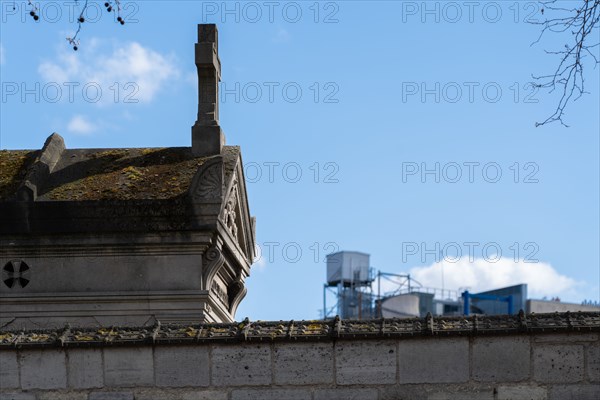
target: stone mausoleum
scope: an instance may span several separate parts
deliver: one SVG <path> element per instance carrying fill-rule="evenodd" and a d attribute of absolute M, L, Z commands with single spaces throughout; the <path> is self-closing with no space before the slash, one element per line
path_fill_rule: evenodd
<path fill-rule="evenodd" d="M 195 56 L 199 79 L 199 103 L 197 120 L 192 129 L 191 147 L 157 148 L 69 149 L 58 134 L 52 134 L 40 150 L 0 151 L 0 329 L 25 329 L 61 327 L 68 323 L 80 326 L 143 325 L 165 322 L 232 322 L 237 307 L 246 293 L 244 282 L 249 274 L 255 247 L 255 222 L 249 211 L 240 147 L 226 145 L 219 123 L 218 90 L 221 68 L 218 52 L 218 33 L 215 25 L 199 25 Z"/>
<path fill-rule="evenodd" d="M 233 322 L 235 312 L 246 291 L 243 283 L 248 276 L 255 246 L 255 223 L 249 212 L 240 148 L 226 145 L 218 117 L 218 84 L 220 77 L 217 30 L 214 25 L 199 25 L 196 55 L 199 79 L 199 106 L 190 148 L 68 149 L 60 135 L 52 134 L 40 150 L 0 151 L 0 400 L 597 400 L 600 396 L 600 312 L 453 317 L 396 318 L 358 321 L 336 319 L 324 321 Z"/>

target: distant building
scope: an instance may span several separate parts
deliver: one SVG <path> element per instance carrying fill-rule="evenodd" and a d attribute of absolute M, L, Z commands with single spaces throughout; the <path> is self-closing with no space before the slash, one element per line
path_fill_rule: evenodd
<path fill-rule="evenodd" d="M 529 313 L 537 313 L 560 312 L 564 312 L 569 311 L 573 312 L 582 311 L 586 312 L 590 311 L 592 312 L 596 312 L 600 311 L 600 305 L 591 305 L 572 303 L 567 303 L 559 301 L 554 300 L 552 301 L 546 300 L 528 299 L 526 302 L 526 311 Z"/>
<path fill-rule="evenodd" d="M 336 315 L 346 319 L 425 317 L 429 313 L 434 316 L 458 316 L 474 314 L 487 315 L 495 315 L 518 314 L 520 310 L 530 313 L 539 313 L 575 311 L 600 311 L 600 305 L 586 304 L 564 303 L 555 298 L 551 301 L 528 299 L 528 284 L 521 284 L 475 293 L 425 287 L 413 280 L 409 274 L 400 274 L 377 272 L 370 265 L 370 255 L 354 251 L 342 251 L 327 256 L 327 282 L 324 287 L 324 319 L 331 318 Z M 396 290 L 386 293 L 380 293 L 382 277 L 390 279 L 397 284 Z M 328 294 L 335 296 L 335 305 L 327 307 Z M 374 293 L 374 286 L 380 289 Z"/>

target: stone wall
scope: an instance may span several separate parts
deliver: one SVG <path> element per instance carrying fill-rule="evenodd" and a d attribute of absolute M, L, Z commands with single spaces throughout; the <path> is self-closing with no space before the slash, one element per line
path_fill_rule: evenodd
<path fill-rule="evenodd" d="M 592 329 L 585 332 L 521 333 L 457 336 L 403 337 L 370 339 L 360 336 L 354 339 L 305 341 L 291 340 L 275 342 L 202 342 L 191 344 L 110 345 L 86 347 L 0 347 L 0 400 L 242 400 L 350 400 L 400 399 L 461 400 L 535 400 L 600 399 L 600 342 L 597 330 Z"/>

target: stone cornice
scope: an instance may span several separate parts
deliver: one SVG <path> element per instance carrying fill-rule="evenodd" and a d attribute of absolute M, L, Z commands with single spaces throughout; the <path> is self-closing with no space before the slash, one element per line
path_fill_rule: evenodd
<path fill-rule="evenodd" d="M 498 335 L 520 335 L 554 333 L 587 332 L 600 332 L 600 312 L 555 313 L 551 314 L 521 314 L 515 315 L 452 317 L 434 317 L 399 319 L 385 319 L 362 321 L 336 319 L 329 321 L 305 321 L 253 322 L 246 320 L 240 323 L 177 325 L 163 325 L 159 323 L 153 326 L 135 328 L 115 327 L 84 329 L 66 327 L 60 330 L 31 331 L 23 332 L 0 332 L 0 349 L 19 348 L 70 347 L 99 347 L 119 345 L 139 346 L 144 345 L 245 342 L 302 341 L 329 341 L 355 339 L 384 339 L 420 337 L 473 336 Z"/>

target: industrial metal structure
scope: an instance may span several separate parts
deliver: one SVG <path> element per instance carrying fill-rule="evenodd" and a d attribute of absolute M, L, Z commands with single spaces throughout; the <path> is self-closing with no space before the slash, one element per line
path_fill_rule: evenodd
<path fill-rule="evenodd" d="M 337 315 L 345 319 L 368 319 L 376 317 L 374 306 L 375 297 L 372 290 L 372 284 L 374 280 L 374 269 L 370 267 L 370 255 L 365 253 L 350 251 L 341 251 L 326 256 L 327 272 L 327 282 L 324 286 L 323 297 L 324 305 L 322 318 L 327 319 Z M 327 302 L 328 293 L 334 294 L 336 301 L 333 306 L 328 307 Z"/>
<path fill-rule="evenodd" d="M 527 284 L 521 284 L 475 293 L 471 293 L 467 287 L 451 290 L 443 288 L 425 287 L 406 273 L 390 273 L 378 271 L 371 267 L 369 254 L 352 251 L 341 251 L 327 256 L 327 281 L 323 290 L 323 319 L 329 319 L 338 316 L 344 319 L 362 320 L 374 318 L 423 318 L 429 314 L 435 316 L 498 315 L 515 315 L 521 310 L 528 312 L 581 311 L 596 311 L 600 308 L 596 305 L 562 303 L 558 301 L 531 300 L 527 298 Z M 333 305 L 328 305 L 328 300 L 335 299 Z"/>

